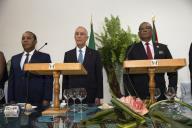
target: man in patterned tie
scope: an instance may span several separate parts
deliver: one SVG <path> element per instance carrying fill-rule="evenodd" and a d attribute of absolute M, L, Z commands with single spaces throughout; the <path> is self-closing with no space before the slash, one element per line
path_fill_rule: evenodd
<path fill-rule="evenodd" d="M 53 80 L 52 76 L 45 75 L 45 76 L 41 75 L 33 74 L 26 72 L 23 69 L 24 64 L 27 63 L 51 63 L 51 60 L 49 54 L 43 53 L 36 50 L 35 47 L 37 43 L 37 39 L 35 34 L 33 32 L 27 31 L 22 35 L 22 37 L 21 42 L 24 50 L 23 52 L 13 56 L 11 59 L 11 63 L 10 74 L 8 82 L 8 102 L 15 103 L 29 103 L 33 105 L 42 106 L 47 106 L 52 99 L 52 94 Z"/>
<path fill-rule="evenodd" d="M 129 60 L 136 60 L 155 59 L 171 59 L 172 57 L 167 45 L 166 45 L 159 43 L 152 43 L 152 28 L 151 24 L 147 22 L 144 22 L 140 24 L 139 29 L 138 35 L 139 35 L 141 41 L 139 43 L 135 43 L 132 45 L 128 47 L 126 54 L 126 59 Z M 150 96 L 149 93 L 149 78 L 148 74 L 135 74 L 125 75 L 124 73 L 124 86 L 126 86 L 131 94 L 128 95 L 132 95 L 137 96 L 143 99 L 145 99 Z M 161 92 L 161 95 L 158 100 L 160 100 L 165 99 L 164 92 L 165 92 L 166 84 L 165 79 L 164 77 L 165 73 L 158 73 L 160 74 L 155 74 L 155 83 L 157 88 L 160 88 Z M 175 73 L 167 73 L 169 82 L 167 86 L 171 86 L 175 88 L 176 91 L 177 87 L 177 72 L 173 72 Z"/>
<path fill-rule="evenodd" d="M 104 98 L 103 97 L 103 79 L 102 68 L 101 59 L 99 53 L 95 50 L 91 49 L 86 46 L 86 42 L 88 38 L 88 34 L 86 29 L 84 27 L 80 26 L 75 30 L 75 32 L 74 36 L 76 43 L 76 48 L 73 49 L 65 53 L 64 62 L 67 63 L 79 63 L 83 64 L 88 73 L 87 75 L 77 76 L 64 75 L 63 78 L 63 88 L 61 89 L 76 88 L 85 88 L 87 92 L 87 96 L 85 100 L 84 99 L 85 103 L 93 104 L 94 103 L 97 105 L 101 104 L 100 103 L 100 99 Z"/>

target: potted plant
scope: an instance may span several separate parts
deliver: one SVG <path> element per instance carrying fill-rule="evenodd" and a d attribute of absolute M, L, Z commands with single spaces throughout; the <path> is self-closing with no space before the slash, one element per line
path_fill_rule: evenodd
<path fill-rule="evenodd" d="M 123 72 L 122 64 L 125 58 L 125 53 L 128 46 L 135 42 L 139 40 L 138 36 L 135 34 L 131 33 L 129 26 L 127 30 L 124 30 L 121 26 L 119 17 L 114 17 L 112 14 L 110 18 L 105 17 L 105 23 L 103 27 L 103 29 L 104 31 L 100 33 L 101 34 L 96 33 L 96 41 L 97 39 L 100 43 L 100 45 L 98 45 L 98 51 L 99 51 L 101 55 L 104 68 L 106 71 L 108 81 L 111 91 L 112 95 L 116 96 L 117 97 L 121 97 L 122 95 L 120 90 L 120 86 L 122 82 Z"/>

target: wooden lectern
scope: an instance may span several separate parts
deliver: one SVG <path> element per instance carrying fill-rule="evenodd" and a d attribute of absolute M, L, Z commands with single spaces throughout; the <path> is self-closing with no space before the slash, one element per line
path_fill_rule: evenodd
<path fill-rule="evenodd" d="M 123 66 L 129 74 L 137 74 L 148 73 L 149 75 L 149 85 L 150 99 L 153 104 L 155 102 L 154 93 L 155 85 L 155 81 L 154 79 L 155 73 L 173 72 L 175 72 L 179 69 L 185 66 L 186 64 L 186 60 L 184 59 L 158 59 L 154 60 L 128 60 L 124 61 Z"/>
<path fill-rule="evenodd" d="M 69 75 L 86 75 L 87 73 L 87 72 L 83 66 L 82 64 L 78 63 L 27 63 L 29 64 L 25 64 L 24 69 L 26 71 L 28 71 L 35 74 L 42 75 L 53 75 L 54 79 L 54 107 L 52 108 L 50 108 L 42 112 L 42 114 L 46 115 L 49 114 L 58 114 L 65 113 L 66 111 L 66 109 L 60 109 L 59 96 L 60 90 L 60 86 L 59 82 L 60 74 Z"/>

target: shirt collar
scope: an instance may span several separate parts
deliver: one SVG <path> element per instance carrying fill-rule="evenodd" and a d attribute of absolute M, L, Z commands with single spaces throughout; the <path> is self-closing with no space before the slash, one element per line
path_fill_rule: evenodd
<path fill-rule="evenodd" d="M 81 49 L 84 54 L 86 50 L 86 46 L 85 46 L 82 48 Z M 78 47 L 76 47 L 76 51 L 79 52 L 80 48 Z"/>
<path fill-rule="evenodd" d="M 32 51 L 28 53 L 28 52 L 24 51 L 24 54 L 22 55 L 26 55 L 27 54 L 27 52 L 30 56 L 34 54 L 35 50 L 36 49 L 32 50 Z"/>
<path fill-rule="evenodd" d="M 153 46 L 152 40 L 151 40 L 147 43 L 150 43 L 148 44 Z M 142 42 L 142 43 L 145 47 L 145 44 L 148 42 L 142 41 Z"/>

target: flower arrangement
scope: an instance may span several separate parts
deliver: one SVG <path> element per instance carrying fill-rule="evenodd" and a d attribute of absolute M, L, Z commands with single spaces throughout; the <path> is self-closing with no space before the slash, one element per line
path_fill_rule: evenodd
<path fill-rule="evenodd" d="M 130 96 L 124 97 L 124 96 L 120 98 L 120 101 L 130 108 L 132 110 L 140 115 L 142 115 L 142 116 L 148 113 L 148 108 L 147 110 L 146 106 L 143 101 L 139 98 L 137 98 Z"/>
<path fill-rule="evenodd" d="M 128 97 L 123 97 L 119 99 L 113 97 L 111 101 L 114 107 L 115 108 L 105 109 L 107 110 L 102 110 L 86 120 L 83 120 L 81 123 L 87 126 L 87 125 L 98 124 L 106 124 L 110 123 L 119 128 L 133 128 L 142 126 L 143 127 L 148 127 L 152 126 L 155 128 L 158 124 L 160 127 L 169 128 L 191 128 L 192 126 L 192 118 L 188 118 L 182 115 L 183 114 L 173 113 L 175 112 L 167 114 L 165 107 L 165 111 L 160 111 L 162 110 L 158 107 L 162 104 L 167 103 L 167 100 L 160 101 L 155 103 L 156 104 L 151 105 L 149 109 L 146 108 L 146 106 L 143 101 L 138 98 L 137 98 L 130 96 L 126 96 Z M 180 105 L 184 106 L 189 109 L 192 110 L 192 106 L 186 103 L 177 100 L 174 102 Z M 177 118 L 173 118 L 173 117 L 177 117 Z M 179 116 L 180 118 L 179 120 L 178 118 Z"/>
<path fill-rule="evenodd" d="M 151 105 L 151 102 L 145 104 L 141 99 L 130 96 L 126 97 L 122 97 L 120 90 L 120 80 L 123 73 L 122 67 L 122 63 L 125 57 L 125 51 L 129 45 L 130 45 L 134 42 L 138 42 L 138 36 L 132 33 L 130 29 L 126 30 L 122 29 L 121 26 L 119 17 L 111 16 L 111 19 L 105 17 L 105 25 L 103 26 L 104 32 L 97 34 L 96 32 L 96 38 L 101 44 L 97 44 L 98 50 L 102 57 L 102 62 L 107 74 L 107 77 L 111 91 L 112 98 L 111 103 L 113 104 L 113 108 L 102 110 L 98 112 L 87 120 L 83 120 L 81 123 L 86 126 L 94 124 L 105 124 L 112 123 L 115 127 L 124 128 L 147 127 L 151 126 L 156 127 L 157 124 L 161 124 L 161 127 L 170 128 L 192 128 L 192 119 L 187 117 L 179 119 L 172 118 L 174 114 L 177 117 L 182 117 L 182 115 L 173 113 L 169 114 L 165 111 L 161 111 L 160 107 L 163 103 L 167 104 L 167 100 L 161 101 Z M 192 106 L 183 102 L 177 100 L 174 102 L 191 110 L 192 110 Z"/>

